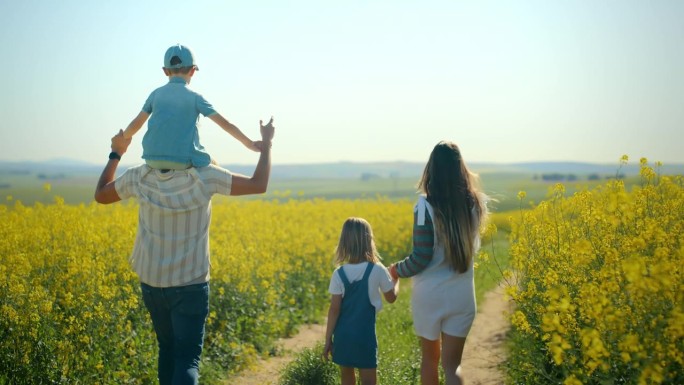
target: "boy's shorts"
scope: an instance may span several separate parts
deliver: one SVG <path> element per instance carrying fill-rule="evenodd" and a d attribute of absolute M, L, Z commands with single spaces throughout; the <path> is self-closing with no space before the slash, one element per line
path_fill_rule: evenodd
<path fill-rule="evenodd" d="M 189 163 L 177 162 L 161 160 L 146 160 L 146 164 L 150 167 L 154 169 L 165 170 L 184 170 L 190 168 L 192 165 Z"/>

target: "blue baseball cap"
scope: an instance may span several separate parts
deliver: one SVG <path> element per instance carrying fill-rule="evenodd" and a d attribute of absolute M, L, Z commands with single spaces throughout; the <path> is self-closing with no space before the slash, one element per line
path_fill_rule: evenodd
<path fill-rule="evenodd" d="M 174 68 L 189 67 L 193 66 L 197 67 L 194 56 L 192 52 L 188 47 L 179 44 L 169 47 L 165 53 L 164 62 L 164 68 Z"/>

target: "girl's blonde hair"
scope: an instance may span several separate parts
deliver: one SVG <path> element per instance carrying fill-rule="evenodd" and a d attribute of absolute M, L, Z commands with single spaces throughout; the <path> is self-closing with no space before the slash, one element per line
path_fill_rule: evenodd
<path fill-rule="evenodd" d="M 468 270 L 475 251 L 475 236 L 487 216 L 486 197 L 479 189 L 479 180 L 477 175 L 468 170 L 457 145 L 451 142 L 440 141 L 434 148 L 426 165 L 421 179 L 418 185 L 419 190 L 427 195 L 427 200 L 434 209 L 436 234 L 438 238 L 445 247 L 445 255 L 451 266 L 455 270 L 462 273 Z"/>
<path fill-rule="evenodd" d="M 370 262 L 375 263 L 379 262 L 381 258 L 377 251 L 371 226 L 365 219 L 356 217 L 350 217 L 344 222 L 339 241 L 336 249 L 334 261 L 336 265 L 341 265 L 345 263 L 350 263 L 354 264 L 364 262 Z"/>

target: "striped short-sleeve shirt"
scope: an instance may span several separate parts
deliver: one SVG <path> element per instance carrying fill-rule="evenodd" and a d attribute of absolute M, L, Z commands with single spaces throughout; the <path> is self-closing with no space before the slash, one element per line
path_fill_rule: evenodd
<path fill-rule="evenodd" d="M 127 169 L 115 182 L 116 191 L 121 199 L 136 198 L 139 205 L 138 227 L 133 251 L 130 257 L 130 263 L 142 282 L 154 287 L 173 287 L 208 281 L 210 261 L 209 248 L 209 228 L 211 217 L 211 198 L 213 194 L 230 195 L 232 175 L 228 170 L 211 165 L 206 167 L 183 170 L 172 170 L 166 173 L 151 168 L 145 164 Z"/>

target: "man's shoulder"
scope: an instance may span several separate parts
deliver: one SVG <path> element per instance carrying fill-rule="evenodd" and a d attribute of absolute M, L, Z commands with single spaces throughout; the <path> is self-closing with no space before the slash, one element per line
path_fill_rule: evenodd
<path fill-rule="evenodd" d="M 202 167 L 194 167 L 187 170 L 192 170 L 201 176 L 209 176 L 221 174 L 228 175 L 233 175 L 230 171 L 222 167 L 217 165 L 209 164 L 208 166 Z"/>
<path fill-rule="evenodd" d="M 233 174 L 228 170 L 222 167 L 215 165 L 210 164 L 210 165 L 204 167 L 200 167 L 188 169 L 188 173 L 189 172 L 197 176 L 197 178 L 201 183 L 208 184 L 228 185 L 232 184 L 232 178 Z"/>
<path fill-rule="evenodd" d="M 146 172 L 146 169 L 149 169 L 149 165 L 148 167 L 145 163 L 141 163 L 143 164 L 134 165 L 127 168 L 124 172 L 124 174 L 140 174 Z"/>
<path fill-rule="evenodd" d="M 128 183 L 135 181 L 139 181 L 143 176 L 151 170 L 145 163 L 140 164 L 128 167 L 120 176 L 117 180 Z"/>

